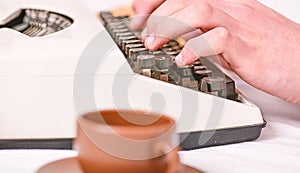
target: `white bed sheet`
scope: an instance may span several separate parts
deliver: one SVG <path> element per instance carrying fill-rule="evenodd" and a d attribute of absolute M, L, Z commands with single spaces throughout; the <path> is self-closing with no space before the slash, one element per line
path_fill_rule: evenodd
<path fill-rule="evenodd" d="M 295 173 L 300 171 L 300 105 L 289 104 L 277 98 L 271 96 L 255 89 L 245 83 L 239 79 L 236 79 L 237 85 L 242 92 L 262 109 L 265 119 L 268 123 L 266 128 L 264 128 L 260 137 L 255 141 L 216 147 L 207 148 L 180 152 L 180 156 L 182 162 L 200 169 L 206 172 L 216 173 L 229 172 L 270 172 L 275 173 L 284 172 Z M 59 150 L 0 150 L 0 173 L 30 173 L 34 172 L 41 166 L 52 161 L 77 155 L 77 151 Z M 292 0 L 287 0 L 283 2 L 280 0 L 260 0 L 264 3 L 279 11 L 288 17 L 296 21 L 300 22 L 300 15 L 297 8 L 300 6 L 300 1 Z M 131 0 L 117 0 L 113 1 L 95 0 L 86 0 L 87 4 L 95 10 L 110 9 L 119 4 L 128 4 Z"/>

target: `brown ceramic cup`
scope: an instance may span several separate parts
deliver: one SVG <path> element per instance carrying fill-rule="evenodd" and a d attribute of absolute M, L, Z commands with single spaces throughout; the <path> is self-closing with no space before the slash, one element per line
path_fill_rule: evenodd
<path fill-rule="evenodd" d="M 89 113 L 78 117 L 78 128 L 77 137 L 74 143 L 74 148 L 78 149 L 78 158 L 84 172 L 89 173 L 162 173 L 173 172 L 179 163 L 177 151 L 178 151 L 178 138 L 176 134 L 175 121 L 168 117 L 150 113 L 121 110 L 107 110 L 103 111 Z"/>

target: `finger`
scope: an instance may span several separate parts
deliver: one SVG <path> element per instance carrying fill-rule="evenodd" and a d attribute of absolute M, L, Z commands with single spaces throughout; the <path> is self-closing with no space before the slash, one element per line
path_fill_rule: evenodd
<path fill-rule="evenodd" d="M 153 34 L 151 38 L 146 38 L 146 42 L 147 48 L 152 49 L 156 49 L 160 47 L 171 39 L 192 31 L 198 28 L 206 30 L 209 30 L 216 27 L 223 27 L 232 32 L 236 32 L 240 27 L 239 22 L 223 11 L 219 9 L 212 7 L 209 3 L 202 1 L 194 1 L 198 3 L 191 4 L 187 7 L 181 10 L 169 17 L 167 16 L 155 16 L 158 18 L 163 18 L 160 23 L 152 23 L 148 20 L 147 26 L 147 30 L 148 34 Z M 156 25 L 155 29 L 153 31 L 154 25 Z"/>
<path fill-rule="evenodd" d="M 162 4 L 165 0 L 150 0 L 152 1 L 146 0 L 135 0 L 132 5 L 135 15 L 136 16 L 132 18 L 131 23 L 130 25 L 131 29 L 136 30 L 141 28 L 144 24 L 148 17 L 148 15 L 152 13 L 156 8 Z"/>
<path fill-rule="evenodd" d="M 149 16 L 149 14 L 145 14 L 141 15 L 136 15 L 131 18 L 130 27 L 131 30 L 140 30 L 138 29 L 142 28 Z"/>
<path fill-rule="evenodd" d="M 147 26 L 151 29 L 148 30 L 150 31 L 155 29 L 157 24 L 164 20 L 164 17 L 161 16 L 170 16 L 186 7 L 190 4 L 191 0 L 187 0 L 181 1 L 183 0 L 170 0 L 166 1 L 157 8 L 152 14 L 149 18 L 147 23 L 151 23 L 152 25 Z M 146 33 L 149 35 L 152 33 Z"/>
<path fill-rule="evenodd" d="M 226 45 L 229 41 L 229 34 L 228 32 L 225 28 L 219 27 L 209 31 L 202 35 L 195 38 L 189 40 L 184 47 L 179 55 L 175 58 L 177 66 L 179 67 L 183 67 L 189 64 L 190 64 L 196 60 L 201 57 L 205 57 L 215 55 L 221 54 L 224 50 L 226 46 Z"/>
<path fill-rule="evenodd" d="M 197 29 L 193 31 L 182 35 L 180 37 L 186 41 L 198 36 L 199 36 L 204 33 L 204 32 L 199 29 Z"/>

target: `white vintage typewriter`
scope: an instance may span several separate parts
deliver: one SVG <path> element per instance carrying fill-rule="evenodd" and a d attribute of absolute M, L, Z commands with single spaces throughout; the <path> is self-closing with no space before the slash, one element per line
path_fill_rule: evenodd
<path fill-rule="evenodd" d="M 181 148 L 186 149 L 191 149 L 253 140 L 259 137 L 261 129 L 266 125 L 259 109 L 235 90 L 234 82 L 219 69 L 217 64 L 208 58 L 203 58 L 184 68 L 177 68 L 172 59 L 182 49 L 174 39 L 159 50 L 151 51 L 145 49 L 139 38 L 139 33 L 128 30 L 128 24 L 130 20 L 127 16 L 114 16 L 109 12 L 100 13 L 101 23 L 98 18 L 79 2 L 70 0 L 63 3 L 56 1 L 23 1 L 17 6 L 12 2 L 1 2 L 0 21 L 0 105 L 0 148 L 71 148 L 73 139 L 76 133 L 75 124 L 77 115 L 98 109 L 130 109 L 155 112 L 167 115 L 177 120 L 177 130 L 180 136 Z"/>

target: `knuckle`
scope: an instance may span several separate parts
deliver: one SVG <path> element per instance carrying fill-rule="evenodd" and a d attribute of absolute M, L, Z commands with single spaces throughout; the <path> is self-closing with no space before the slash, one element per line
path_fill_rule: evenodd
<path fill-rule="evenodd" d="M 197 0 L 194 0 L 195 3 L 191 4 L 191 12 L 196 16 L 194 17 L 198 18 L 196 26 L 198 27 L 202 27 L 200 25 L 204 22 L 208 20 L 212 16 L 213 12 L 213 8 L 209 3 Z"/>

